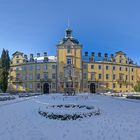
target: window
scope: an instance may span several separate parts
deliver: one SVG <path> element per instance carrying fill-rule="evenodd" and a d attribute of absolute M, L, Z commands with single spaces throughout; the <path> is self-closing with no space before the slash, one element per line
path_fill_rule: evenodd
<path fill-rule="evenodd" d="M 32 84 L 29 84 L 29 88 L 32 89 Z"/>
<path fill-rule="evenodd" d="M 100 75 L 99 73 L 98 78 L 101 79 L 102 77 L 101 73 Z"/>
<path fill-rule="evenodd" d="M 106 66 L 106 70 L 110 69 L 109 68 L 109 66 Z"/>
<path fill-rule="evenodd" d="M 126 80 L 128 80 L 128 75 L 126 75 Z"/>
<path fill-rule="evenodd" d="M 47 70 L 48 68 L 48 66 L 46 65 L 44 65 L 44 70 Z"/>
<path fill-rule="evenodd" d="M 122 63 L 122 60 L 118 61 L 121 63 Z"/>
<path fill-rule="evenodd" d="M 46 73 L 44 73 L 44 80 L 47 80 L 48 78 L 48 74 Z"/>
<path fill-rule="evenodd" d="M 126 85 L 126 88 L 128 88 L 128 85 Z"/>
<path fill-rule="evenodd" d="M 33 78 L 33 74 L 30 74 L 29 76 L 29 80 L 32 80 Z"/>
<path fill-rule="evenodd" d="M 26 75 L 23 75 L 22 78 L 24 80 L 26 80 Z"/>
<path fill-rule="evenodd" d="M 18 69 L 20 68 L 16 67 L 16 71 L 20 70 Z"/>
<path fill-rule="evenodd" d="M 116 84 L 114 82 L 113 84 L 113 88 L 116 88 Z"/>
<path fill-rule="evenodd" d="M 35 75 L 38 77 L 36 77 L 38 81 L 40 78 L 40 74 Z"/>
<path fill-rule="evenodd" d="M 40 70 L 40 65 L 37 65 L 36 69 L 39 70 Z"/>
<path fill-rule="evenodd" d="M 134 69 L 132 67 L 132 72 L 134 72 Z"/>
<path fill-rule="evenodd" d="M 106 74 L 106 79 L 109 79 L 109 74 Z"/>
<path fill-rule="evenodd" d="M 122 88 L 122 84 L 120 84 L 120 88 Z"/>
<path fill-rule="evenodd" d="M 19 58 L 19 55 L 17 55 L 16 58 Z"/>
<path fill-rule="evenodd" d="M 54 72 L 52 75 L 52 79 L 55 79 L 56 78 L 56 74 Z"/>
<path fill-rule="evenodd" d="M 67 64 L 72 64 L 72 58 L 67 58 Z"/>
<path fill-rule="evenodd" d="M 134 80 L 134 76 L 132 76 L 132 80 Z"/>
<path fill-rule="evenodd" d="M 19 60 L 16 60 L 17 65 L 19 62 Z"/>
<path fill-rule="evenodd" d="M 16 84 L 16 89 L 18 89 L 18 84 Z"/>
<path fill-rule="evenodd" d="M 94 69 L 94 65 L 91 65 L 91 69 Z"/>
<path fill-rule="evenodd" d="M 116 75 L 114 73 L 113 75 L 113 80 L 117 79 L 116 78 Z"/>
<path fill-rule="evenodd" d="M 83 69 L 86 69 L 87 67 L 87 65 L 85 63 L 83 66 Z"/>
<path fill-rule="evenodd" d="M 98 69 L 101 70 L 101 65 L 100 66 L 99 64 Z"/>
<path fill-rule="evenodd" d="M 123 74 L 119 74 L 119 80 L 123 80 Z"/>
<path fill-rule="evenodd" d="M 71 46 L 67 46 L 67 52 L 68 54 L 71 53 Z"/>
<path fill-rule="evenodd" d="M 87 79 L 87 74 L 85 72 L 83 75 L 84 80 L 85 79 Z"/>
<path fill-rule="evenodd" d="M 120 71 L 122 71 L 122 67 L 120 67 Z"/>
<path fill-rule="evenodd" d="M 40 83 L 37 83 L 37 89 L 40 89 Z"/>
<path fill-rule="evenodd" d="M 54 82 L 53 84 L 52 82 L 52 88 L 54 89 L 56 87 Z"/>
<path fill-rule="evenodd" d="M 30 71 L 34 70 L 33 69 L 33 66 L 30 66 Z"/>
<path fill-rule="evenodd" d="M 20 74 L 17 73 L 16 76 L 16 80 L 18 81 L 19 80 Z"/>
<path fill-rule="evenodd" d="M 22 70 L 25 71 L 26 71 L 26 66 L 22 66 Z"/>
<path fill-rule="evenodd" d="M 84 84 L 84 88 L 87 88 L 87 84 L 85 82 Z"/>
<path fill-rule="evenodd" d="M 23 89 L 27 88 L 26 87 L 26 84 L 24 82 L 22 85 Z"/>
<path fill-rule="evenodd" d="M 52 65 L 52 69 L 55 69 L 56 67 L 56 65 Z"/>
<path fill-rule="evenodd" d="M 91 73 L 91 80 L 94 80 L 94 73 Z"/>
<path fill-rule="evenodd" d="M 113 66 L 113 70 L 117 69 L 115 68 L 117 67 Z"/>
<path fill-rule="evenodd" d="M 126 71 L 128 71 L 128 68 L 126 66 Z"/>

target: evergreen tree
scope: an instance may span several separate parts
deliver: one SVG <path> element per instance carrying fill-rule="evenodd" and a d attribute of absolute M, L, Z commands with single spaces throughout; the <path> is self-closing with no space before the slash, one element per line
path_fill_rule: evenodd
<path fill-rule="evenodd" d="M 138 82 L 137 80 L 137 84 L 134 86 L 134 90 L 137 92 L 140 92 L 140 80 Z"/>
<path fill-rule="evenodd" d="M 10 59 L 8 50 L 3 49 L 0 61 L 0 89 L 3 90 L 1 91 L 5 93 L 8 87 L 8 78 L 10 66 Z"/>

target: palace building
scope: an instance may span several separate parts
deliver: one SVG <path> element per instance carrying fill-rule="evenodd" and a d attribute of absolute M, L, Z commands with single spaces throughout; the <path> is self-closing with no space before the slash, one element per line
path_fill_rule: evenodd
<path fill-rule="evenodd" d="M 27 55 L 22 52 L 16 51 L 12 56 L 10 69 L 9 80 L 9 91 L 14 92 L 40 92 L 44 93 L 61 92 L 65 92 L 65 89 L 69 87 L 77 93 L 82 92 L 92 92 L 90 93 L 101 92 L 111 91 L 118 92 L 127 92 L 134 91 L 134 87 L 139 79 L 140 75 L 140 67 L 136 64 L 129 58 L 128 58 L 124 52 L 120 51 L 110 55 L 110 57 L 106 52 L 103 56 L 101 53 L 95 54 L 94 52 L 82 54 L 82 46 L 78 40 L 73 37 L 71 29 L 66 29 L 64 38 L 57 44 L 56 49 L 56 56 L 49 56 L 45 51 L 42 57 L 38 52 L 36 57 L 31 53 L 29 58 Z"/>

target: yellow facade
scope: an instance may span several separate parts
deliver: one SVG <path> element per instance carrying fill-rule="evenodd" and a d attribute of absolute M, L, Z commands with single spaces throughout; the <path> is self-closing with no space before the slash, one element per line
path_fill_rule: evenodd
<path fill-rule="evenodd" d="M 56 92 L 56 62 L 54 61 L 55 62 L 44 61 L 44 57 L 43 59 L 40 63 L 37 59 L 41 57 L 37 57 L 32 61 L 28 60 L 28 62 L 25 57 L 24 55 L 23 57 L 23 53 L 17 52 L 14 54 L 13 55 L 13 59 L 12 57 L 11 63 L 9 79 L 9 90 L 15 92 L 43 92 L 43 87 L 45 83 L 47 83 L 49 87 L 48 86 L 49 90 L 48 92 Z M 20 62 L 19 60 L 20 58 Z"/>
<path fill-rule="evenodd" d="M 64 92 L 67 87 L 73 88 L 74 92 L 105 92 L 109 91 L 120 92 L 127 92 L 134 91 L 134 87 L 140 77 L 140 67 L 135 64 L 131 59 L 126 56 L 126 54 L 121 51 L 115 53 L 114 55 L 108 56 L 108 54 L 102 55 L 99 52 L 97 56 L 93 52 L 89 56 L 87 51 L 83 56 L 82 53 L 82 45 L 72 35 L 72 30 L 67 28 L 66 32 L 65 37 L 60 41 L 56 47 L 57 51 L 57 56 L 47 56 L 47 52 L 41 57 L 39 53 L 34 58 L 32 53 L 28 59 L 27 56 L 20 52 L 15 52 L 11 61 L 11 65 L 9 79 L 9 91 L 22 92 Z"/>
<path fill-rule="evenodd" d="M 66 36 L 57 46 L 57 56 L 58 78 L 58 91 L 60 92 L 64 92 L 64 90 L 67 86 L 68 82 L 67 77 L 68 79 L 68 75 L 66 74 L 66 70 L 68 66 L 69 65 L 73 67 L 73 68 L 74 69 L 69 71 L 73 71 L 71 75 L 72 79 L 72 86 L 76 92 L 81 92 L 81 87 L 82 89 L 81 83 L 80 85 L 82 79 L 81 72 L 81 63 L 82 57 L 81 50 L 82 46 L 80 45 L 78 41 L 73 38 L 72 37 L 71 30 L 69 29 L 67 30 L 66 31 Z"/>

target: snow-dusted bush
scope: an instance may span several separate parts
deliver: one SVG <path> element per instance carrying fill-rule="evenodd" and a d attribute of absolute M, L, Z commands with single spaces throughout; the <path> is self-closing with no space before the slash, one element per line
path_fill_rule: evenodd
<path fill-rule="evenodd" d="M 0 97 L 0 101 L 5 101 L 10 100 L 14 100 L 16 98 L 13 96 L 2 96 L 4 97 Z"/>
<path fill-rule="evenodd" d="M 100 115 L 101 113 L 100 109 L 94 109 L 96 108 L 92 106 L 80 105 L 75 105 L 71 104 L 69 105 L 56 105 L 48 106 L 44 109 L 39 109 L 38 113 L 42 116 L 48 118 L 48 119 L 59 120 L 75 120 L 84 118 L 93 116 Z M 57 110 L 54 110 L 55 109 Z"/>
<path fill-rule="evenodd" d="M 29 97 L 33 96 L 42 95 L 42 93 L 19 93 L 19 98 L 24 97 Z"/>
<path fill-rule="evenodd" d="M 129 95 L 125 98 L 132 99 L 136 99 L 140 100 L 140 96 L 136 96 L 135 94 L 135 96 L 131 95 Z"/>

